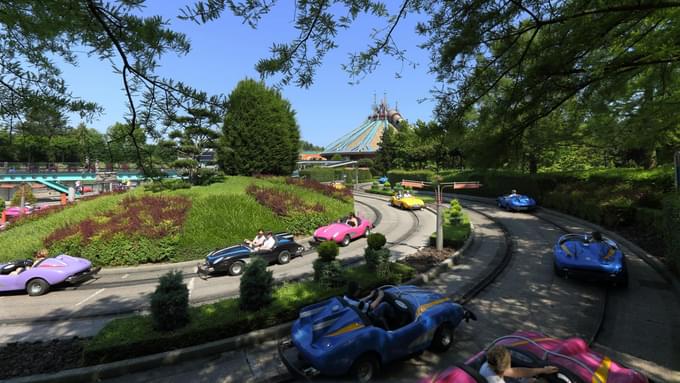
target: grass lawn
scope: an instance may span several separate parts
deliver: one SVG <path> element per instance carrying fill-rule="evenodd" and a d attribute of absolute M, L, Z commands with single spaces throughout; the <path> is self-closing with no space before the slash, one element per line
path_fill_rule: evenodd
<path fill-rule="evenodd" d="M 285 231 L 287 227 L 285 220 L 275 214 L 269 209 L 261 205 L 244 191 L 252 182 L 259 186 L 279 189 L 295 194 L 307 203 L 324 205 L 323 217 L 329 222 L 345 215 L 353 209 L 353 201 L 344 202 L 302 187 L 286 184 L 282 178 L 228 177 L 223 183 L 155 193 L 146 192 L 139 188 L 132 192 L 136 196 L 146 195 L 167 196 L 187 196 L 191 201 L 191 207 L 181 229 L 173 254 L 168 260 L 175 262 L 202 258 L 208 251 L 240 242 L 245 238 L 251 238 L 259 228 L 275 231 Z M 6 232 L 0 232 L 0 262 L 15 259 L 32 257 L 35 252 L 44 246 L 44 240 L 57 229 L 70 225 L 75 225 L 86 219 L 107 211 L 114 211 L 119 208 L 118 204 L 129 192 L 80 202 L 73 207 L 64 210 L 22 225 Z"/>

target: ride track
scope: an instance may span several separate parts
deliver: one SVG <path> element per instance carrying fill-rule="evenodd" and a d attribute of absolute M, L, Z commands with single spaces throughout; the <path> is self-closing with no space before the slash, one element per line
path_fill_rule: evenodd
<path fill-rule="evenodd" d="M 198 283 L 220 285 L 231 284 L 225 292 L 224 286 L 216 292 L 190 297 L 190 304 L 195 305 L 204 304 L 238 295 L 238 278 L 223 276 L 211 278 L 206 281 L 200 280 L 195 273 L 196 261 L 173 265 L 161 265 L 146 267 L 103 270 L 99 278 L 88 284 L 56 290 L 43 297 L 28 297 L 21 293 L 0 295 L 0 304 L 6 308 L 10 304 L 20 306 L 24 314 L 19 316 L 14 310 L 1 310 L 0 321 L 4 326 L 0 329 L 0 333 L 11 325 L 48 326 L 72 322 L 64 326 L 76 331 L 79 322 L 86 323 L 95 322 L 93 331 L 114 317 L 143 312 L 148 309 L 148 293 L 152 292 L 159 276 L 171 269 L 180 269 L 191 291 Z M 397 238 L 390 238 L 389 233 L 387 248 L 394 248 L 401 245 L 419 230 L 420 218 L 413 212 L 407 213 L 411 218 L 405 232 L 402 218 L 392 222 L 384 222 L 383 212 L 371 204 L 354 199 L 355 203 L 364 207 L 368 218 L 373 220 L 377 230 L 381 232 L 399 234 Z M 302 264 L 298 262 L 307 255 L 315 253 L 314 248 L 308 248 L 302 257 L 296 257 L 285 265 L 272 266 L 276 283 L 307 278 L 313 275 L 310 257 Z M 342 250 L 338 259 L 347 267 L 363 261 L 363 249 L 365 242 L 356 240 Z M 44 310 L 44 301 L 58 299 L 67 294 L 94 291 L 90 295 L 86 295 L 55 309 L 53 304 L 49 312 Z M 105 300 L 103 304 L 97 302 L 97 298 L 106 289 L 111 296 L 112 291 L 121 290 L 116 300 Z M 9 341 L 20 341 L 29 331 L 10 331 Z M 134 298 L 132 303 L 107 308 L 109 302 L 115 304 L 126 298 L 125 294 Z M 95 311 L 79 309 L 87 307 L 90 303 L 96 306 Z M 56 332 L 55 335 L 61 336 L 69 334 Z M 306 267 L 310 269 L 302 272 L 298 269 Z M 70 310 L 75 305 L 75 310 Z"/>
<path fill-rule="evenodd" d="M 599 287 L 602 293 L 594 320 L 590 327 L 590 331 L 576 335 L 586 338 L 589 345 L 623 362 L 645 371 L 646 374 L 660 381 L 680 381 L 680 375 L 673 370 L 679 366 L 672 366 L 673 357 L 680 361 L 680 351 L 677 344 L 669 348 L 670 353 L 664 358 L 665 366 L 661 366 L 649 360 L 641 359 L 634 356 L 621 354 L 609 347 L 598 345 L 598 340 L 606 324 L 610 321 L 616 321 L 616 312 L 607 312 L 611 286 L 605 287 Z M 505 239 L 505 246 L 500 257 L 496 257 L 485 275 L 470 287 L 466 287 L 462 293 L 448 294 L 454 300 L 465 305 L 473 304 L 476 297 L 486 291 L 502 273 L 506 271 L 518 249 L 509 227 L 497 217 L 471 205 L 473 203 L 479 203 L 489 206 L 495 206 L 494 202 L 475 198 L 469 199 L 457 194 L 456 198 L 463 203 L 465 209 L 470 210 L 487 218 L 500 228 Z M 555 228 L 564 234 L 576 232 L 575 231 L 547 216 L 545 211 L 531 216 Z M 662 279 L 665 277 L 658 269 L 649 264 L 649 260 L 638 252 L 626 248 L 629 260 L 631 254 L 641 260 Z M 661 321 L 670 332 L 676 334 L 677 317 L 669 315 Z M 635 337 L 636 333 L 616 334 L 615 337 Z M 589 300 L 584 300 L 583 310 L 591 309 Z M 615 291 L 624 293 L 628 290 L 617 287 Z M 449 201 L 454 198 L 445 195 L 445 200 Z M 589 287 L 595 287 L 591 284 L 585 284 Z M 371 197 L 375 199 L 384 200 L 378 197 Z M 511 213 L 521 216 L 522 213 Z M 397 380 L 388 378 L 391 382 Z M 475 350 L 479 351 L 483 345 Z M 552 245 L 549 250 L 552 254 Z"/>

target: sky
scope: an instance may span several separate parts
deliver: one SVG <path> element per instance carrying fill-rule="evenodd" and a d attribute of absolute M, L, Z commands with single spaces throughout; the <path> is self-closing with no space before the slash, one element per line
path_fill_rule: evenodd
<path fill-rule="evenodd" d="M 374 98 L 380 99 L 386 96 L 388 102 L 393 108 L 396 103 L 402 115 L 411 122 L 432 119 L 433 102 L 429 92 L 435 85 L 435 76 L 429 72 L 429 53 L 417 47 L 425 40 L 415 32 L 415 26 L 421 16 L 412 14 L 403 19 L 393 35 L 398 46 L 407 51 L 407 57 L 418 65 L 413 68 L 389 57 L 382 57 L 380 66 L 357 84 L 351 85 L 349 76 L 340 66 L 348 61 L 348 54 L 365 49 L 372 28 L 383 28 L 387 21 L 362 14 L 350 30 L 340 30 L 336 41 L 339 47 L 327 55 L 311 87 L 304 89 L 291 84 L 282 88 L 282 96 L 290 101 L 295 111 L 302 139 L 320 146 L 325 146 L 361 124 L 370 113 Z M 247 77 L 260 78 L 254 67 L 258 59 L 269 57 L 269 49 L 273 43 L 288 42 L 297 36 L 294 26 L 294 6 L 291 0 L 279 1 L 272 11 L 262 19 L 257 29 L 253 29 L 227 11 L 221 19 L 201 25 L 177 19 L 181 7 L 192 2 L 189 0 L 148 0 L 146 9 L 141 12 L 146 16 L 159 15 L 171 22 L 172 29 L 187 34 L 193 48 L 188 55 L 178 56 L 173 53 L 160 58 L 161 67 L 156 71 L 160 76 L 173 78 L 210 94 L 229 94 L 239 81 Z M 123 122 L 127 108 L 121 77 L 113 73 L 110 64 L 82 54 L 78 67 L 62 66 L 63 76 L 73 93 L 82 98 L 99 103 L 105 109 L 104 114 L 85 124 L 103 132 L 116 122 Z M 389 1 L 390 12 L 397 12 L 399 3 Z M 75 126 L 81 120 L 76 116 L 70 116 L 70 123 Z M 268 85 L 274 85 L 276 78 L 264 80 Z"/>

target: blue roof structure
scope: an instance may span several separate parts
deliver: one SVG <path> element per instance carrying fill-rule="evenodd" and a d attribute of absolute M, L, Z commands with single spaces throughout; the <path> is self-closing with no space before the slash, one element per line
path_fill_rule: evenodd
<path fill-rule="evenodd" d="M 404 119 L 396 109 L 389 110 L 387 102 L 383 100 L 380 105 L 374 106 L 373 112 L 363 123 L 353 130 L 328 145 L 322 154 L 325 157 L 329 157 L 335 154 L 346 155 L 360 155 L 364 154 L 373 155 L 378 149 L 378 145 L 381 140 L 383 132 L 387 129 L 397 129 L 397 125 Z"/>

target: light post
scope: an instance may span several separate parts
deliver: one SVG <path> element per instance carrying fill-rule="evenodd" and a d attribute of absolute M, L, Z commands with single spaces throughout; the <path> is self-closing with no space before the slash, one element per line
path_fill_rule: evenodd
<path fill-rule="evenodd" d="M 417 181 L 407 180 L 402 180 L 401 184 L 405 187 L 409 186 L 415 188 L 422 188 L 426 186 L 434 187 L 436 208 L 436 250 L 443 250 L 443 220 L 441 214 L 441 210 L 440 206 L 442 201 L 442 193 L 445 188 L 450 187 L 455 190 L 458 189 L 479 189 L 482 185 L 478 181 L 468 182 L 449 182 L 441 183 L 439 178 L 436 182 Z"/>

